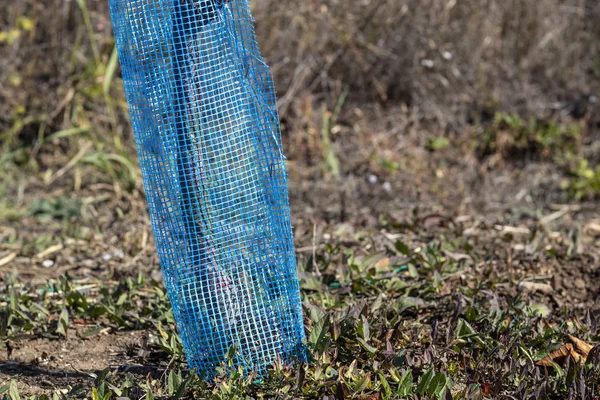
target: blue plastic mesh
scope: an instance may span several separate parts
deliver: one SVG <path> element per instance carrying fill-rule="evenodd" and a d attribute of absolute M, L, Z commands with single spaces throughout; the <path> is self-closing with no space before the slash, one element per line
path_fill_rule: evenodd
<path fill-rule="evenodd" d="M 276 99 L 271 75 L 258 50 L 248 0 L 109 0 L 113 26 L 156 244 L 169 296 L 190 367 L 211 377 L 216 366 L 225 360 L 225 353 L 234 345 L 236 349 L 235 364 L 259 372 L 282 356 L 283 360 L 304 359 L 302 343 L 304 338 L 301 306 Z"/>

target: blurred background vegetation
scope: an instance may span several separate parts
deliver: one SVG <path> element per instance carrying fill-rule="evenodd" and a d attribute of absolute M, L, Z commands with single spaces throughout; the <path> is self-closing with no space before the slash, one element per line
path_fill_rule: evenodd
<path fill-rule="evenodd" d="M 369 0 L 353 2 L 351 8 L 335 0 L 294 3 L 287 1 L 256 1 L 252 3 L 262 50 L 275 75 L 289 159 L 304 167 L 319 166 L 316 177 L 323 174 L 346 175 L 375 168 L 373 144 L 391 139 L 431 150 L 458 147 L 481 160 L 493 158 L 492 162 L 545 161 L 560 165 L 560 170 L 573 178 L 565 184 L 574 197 L 593 196 L 599 189 L 597 136 L 600 124 L 598 97 L 600 82 L 600 49 L 599 6 L 591 0 L 494 1 L 412 0 Z M 40 174 L 45 185 L 67 178 L 79 189 L 83 172 L 93 166 L 97 182 L 117 182 L 127 191 L 138 185 L 133 143 L 106 2 L 54 0 L 46 2 L 27 0 L 7 3 L 0 19 L 0 105 L 1 169 L 18 175 Z M 3 199 L 19 198 L 9 180 L 1 186 Z M 393 154 L 383 157 L 388 167 L 398 161 Z M 365 126 L 362 132 L 352 128 L 358 123 Z"/>

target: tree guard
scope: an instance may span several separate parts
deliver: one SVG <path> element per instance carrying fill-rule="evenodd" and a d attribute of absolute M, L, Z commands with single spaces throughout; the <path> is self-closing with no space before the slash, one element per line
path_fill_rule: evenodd
<path fill-rule="evenodd" d="M 228 349 L 235 349 L 234 364 L 259 373 L 280 357 L 285 360 L 304 359 L 304 330 L 287 189 L 286 174 L 273 81 L 258 49 L 248 0 L 109 0 L 112 21 L 155 240 L 166 286 L 189 365 L 210 377 L 225 359 Z"/>

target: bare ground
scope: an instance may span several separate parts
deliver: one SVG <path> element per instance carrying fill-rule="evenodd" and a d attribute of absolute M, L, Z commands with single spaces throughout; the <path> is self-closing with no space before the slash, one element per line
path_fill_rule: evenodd
<path fill-rule="evenodd" d="M 469 250 L 445 251 L 446 257 L 464 260 L 463 268 L 445 280 L 441 293 L 451 294 L 457 287 L 474 287 L 485 283 L 498 297 L 521 295 L 533 304 L 542 304 L 557 315 L 578 310 L 600 311 L 597 300 L 600 293 L 599 243 L 600 239 L 598 203 L 572 203 L 560 188 L 561 174 L 554 165 L 546 163 L 511 164 L 492 169 L 461 149 L 451 148 L 436 152 L 427 151 L 402 131 L 390 136 L 366 119 L 361 119 L 345 130 L 337 152 L 345 174 L 340 178 L 321 174 L 322 164 L 307 166 L 301 161 L 302 149 L 294 148 L 290 152 L 290 195 L 299 260 L 303 263 L 313 255 L 319 257 L 327 243 L 351 248 L 376 249 L 399 237 L 413 248 L 435 240 L 460 244 L 455 247 Z M 64 197 L 81 200 L 82 217 L 68 226 L 54 218 L 40 223 L 39 217 L 23 215 L 3 221 L 0 226 L 0 259 L 12 256 L 12 261 L 3 263 L 0 272 L 5 279 L 14 269 L 31 287 L 67 273 L 80 285 L 90 285 L 90 290 L 101 283 L 115 282 L 140 270 L 160 280 L 159 267 L 143 197 L 140 188 L 128 193 L 115 185 L 84 182 L 80 189 L 72 192 L 73 178 L 67 174 L 50 185 L 44 185 L 37 177 L 25 177 L 9 187 L 13 194 L 22 196 L 21 207 L 26 207 L 39 199 Z M 94 382 L 91 374 L 106 368 L 132 373 L 140 378 L 164 373 L 166 359 L 154 364 L 141 361 L 135 354 L 147 332 L 107 329 L 88 339 L 79 338 L 85 326 L 69 330 L 68 339 L 25 337 L 10 342 L 0 358 L 0 384 L 15 378 L 23 394 L 36 394 Z M 380 159 L 396 166 L 392 169 L 381 167 Z M 371 237 L 371 244 L 366 247 L 359 237 Z"/>

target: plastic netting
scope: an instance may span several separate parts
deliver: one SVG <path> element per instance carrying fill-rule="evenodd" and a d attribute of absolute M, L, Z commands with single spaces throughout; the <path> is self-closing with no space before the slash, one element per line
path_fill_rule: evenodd
<path fill-rule="evenodd" d="M 157 249 L 168 293 L 190 367 L 211 377 L 216 366 L 223 362 L 229 349 L 235 348 L 234 364 L 259 373 L 280 357 L 285 360 L 303 358 L 304 331 L 287 191 L 287 186 L 276 99 L 271 75 L 258 50 L 248 0 L 109 0 L 112 21 Z"/>

